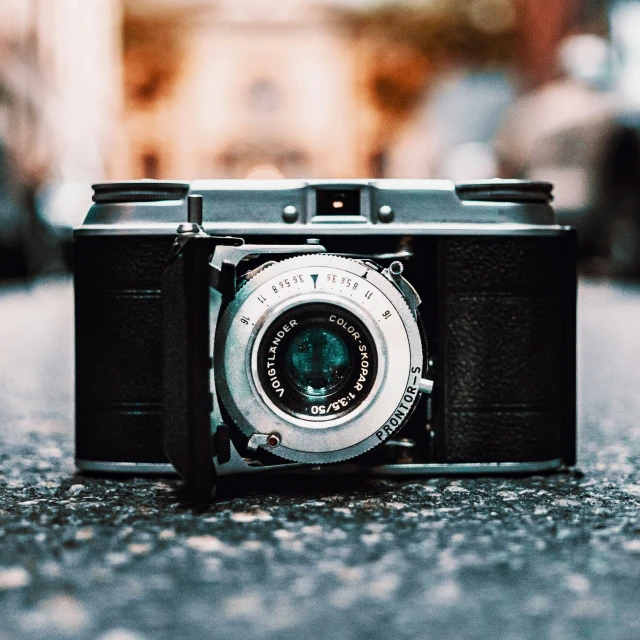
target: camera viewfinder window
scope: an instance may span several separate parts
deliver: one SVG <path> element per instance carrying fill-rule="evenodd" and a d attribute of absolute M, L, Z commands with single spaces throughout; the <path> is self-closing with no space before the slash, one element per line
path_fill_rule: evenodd
<path fill-rule="evenodd" d="M 343 215 L 356 216 L 360 215 L 360 189 L 318 189 L 316 192 L 316 215 L 324 216 Z"/>

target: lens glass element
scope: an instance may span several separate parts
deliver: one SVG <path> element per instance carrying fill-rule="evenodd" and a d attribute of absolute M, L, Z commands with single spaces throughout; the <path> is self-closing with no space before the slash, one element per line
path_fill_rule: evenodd
<path fill-rule="evenodd" d="M 322 396 L 328 394 L 345 381 L 351 366 L 351 360 L 348 348 L 343 338 L 335 332 L 324 327 L 315 326 L 302 331 L 289 343 L 285 356 L 286 373 L 296 387 L 306 394 L 313 396 Z"/>
<path fill-rule="evenodd" d="M 313 302 L 299 305 L 289 309 L 274 319 L 265 330 L 257 346 L 257 377 L 266 397 L 282 411 L 289 415 L 314 421 L 332 420 L 352 411 L 370 397 L 376 379 L 378 358 L 373 336 L 361 319 L 341 306 L 323 302 Z"/>

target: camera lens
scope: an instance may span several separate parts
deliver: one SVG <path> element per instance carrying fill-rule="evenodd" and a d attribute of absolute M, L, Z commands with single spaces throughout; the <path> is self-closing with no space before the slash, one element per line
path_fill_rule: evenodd
<path fill-rule="evenodd" d="M 350 412 L 368 398 L 375 380 L 378 359 L 372 334 L 355 315 L 338 305 L 314 302 L 299 305 L 288 310 L 273 320 L 267 328 L 258 346 L 257 368 L 260 384 L 268 399 L 280 409 L 289 415 L 314 421 L 335 419 Z"/>
<path fill-rule="evenodd" d="M 270 453 L 293 462 L 319 464 L 348 460 L 381 445 L 406 424 L 419 399 L 419 384 L 424 360 L 424 348 L 414 309 L 396 284 L 400 274 L 386 274 L 371 263 L 321 253 L 300 255 L 269 264 L 248 277 L 224 311 L 214 335 L 214 380 L 221 408 L 228 414 L 229 422 L 245 436 L 278 434 L 273 443 L 264 445 Z"/>
<path fill-rule="evenodd" d="M 313 327 L 299 333 L 290 343 L 285 354 L 285 370 L 288 377 L 302 393 L 312 396 L 325 396 L 346 380 L 351 366 L 351 360 L 348 347 L 343 338 L 336 332 L 325 327 Z"/>

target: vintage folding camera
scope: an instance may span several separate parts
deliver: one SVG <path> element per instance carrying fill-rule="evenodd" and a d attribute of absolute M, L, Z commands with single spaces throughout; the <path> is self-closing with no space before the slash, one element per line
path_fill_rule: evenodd
<path fill-rule="evenodd" d="M 192 491 L 208 496 L 219 478 L 236 474 L 345 472 L 394 475 L 539 473 L 576 463 L 576 236 L 572 229 L 555 224 L 550 183 L 498 180 L 464 184 L 430 180 L 276 181 L 209 180 L 188 183 L 143 181 L 94 185 L 94 204 L 75 236 L 76 368 L 76 462 L 80 470 L 142 474 L 177 470 Z"/>

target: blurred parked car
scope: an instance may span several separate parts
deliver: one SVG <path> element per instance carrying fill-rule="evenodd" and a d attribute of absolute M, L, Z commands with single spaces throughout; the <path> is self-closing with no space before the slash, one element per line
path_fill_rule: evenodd
<path fill-rule="evenodd" d="M 610 270 L 615 275 L 640 277 L 640 112 L 621 114 L 616 120 L 616 127 L 608 140 L 603 156 L 598 186 L 598 197 L 594 206 L 592 230 L 599 255 L 608 255 Z"/>
<path fill-rule="evenodd" d="M 611 271 L 617 274 L 640 274 L 640 116 L 622 115 L 614 93 L 605 90 L 608 52 L 606 43 L 594 36 L 583 35 L 570 38 L 559 48 L 559 76 L 556 80 L 520 97 L 510 111 L 496 137 L 495 144 L 503 176 L 549 181 L 554 184 L 554 205 L 560 223 L 575 226 L 579 233 L 579 246 L 582 257 L 608 260 Z"/>
<path fill-rule="evenodd" d="M 88 182 L 67 180 L 63 182 L 55 182 L 45 185 L 38 193 L 36 197 L 36 207 L 39 217 L 50 231 L 50 235 L 57 246 L 62 260 L 67 268 L 72 268 L 73 254 L 72 247 L 74 227 L 81 225 L 92 203 L 93 190 Z"/>
<path fill-rule="evenodd" d="M 45 272 L 58 271 L 63 267 L 62 250 L 51 225 L 39 215 L 33 190 L 16 178 L 16 172 L 4 145 L 0 139 L 0 277 L 27 276 Z"/>
<path fill-rule="evenodd" d="M 24 207 L 15 188 L 9 160 L 4 145 L 0 139 L 0 275 L 7 274 L 15 275 L 25 272 L 26 262 L 24 242 L 27 233 L 26 212 Z"/>

